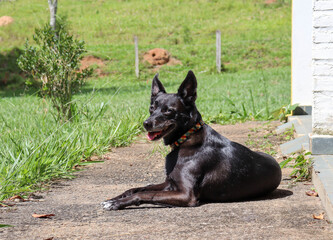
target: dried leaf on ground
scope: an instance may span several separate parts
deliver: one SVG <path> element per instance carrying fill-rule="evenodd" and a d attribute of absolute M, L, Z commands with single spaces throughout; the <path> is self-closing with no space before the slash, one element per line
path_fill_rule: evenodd
<path fill-rule="evenodd" d="M 313 214 L 313 218 L 315 219 L 322 220 L 324 219 L 324 213 L 321 213 L 318 215 Z"/>
<path fill-rule="evenodd" d="M 307 194 L 305 195 L 316 197 L 318 197 L 318 193 L 317 192 L 313 190 L 310 190 L 305 192 Z"/>
<path fill-rule="evenodd" d="M 102 158 L 106 160 L 111 160 L 111 156 L 106 155 L 105 154 Z"/>
<path fill-rule="evenodd" d="M 14 196 L 9 198 L 8 200 L 11 201 L 17 201 L 22 202 L 26 200 L 22 197 L 18 195 L 16 195 Z"/>
<path fill-rule="evenodd" d="M 54 214 L 33 214 L 31 215 L 35 218 L 48 218 L 56 215 Z"/>
<path fill-rule="evenodd" d="M 15 196 L 9 198 L 8 200 L 12 201 L 13 200 L 18 199 L 22 199 L 22 200 L 24 199 L 20 196 L 19 195 L 15 195 Z"/>

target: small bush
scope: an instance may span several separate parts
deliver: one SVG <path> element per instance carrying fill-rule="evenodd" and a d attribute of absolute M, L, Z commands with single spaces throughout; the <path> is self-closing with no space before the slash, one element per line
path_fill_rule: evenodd
<path fill-rule="evenodd" d="M 54 108 L 57 110 L 57 120 L 69 120 L 72 118 L 75 107 L 72 101 L 72 95 L 79 90 L 85 78 L 91 75 L 92 71 L 88 69 L 79 72 L 79 61 L 83 53 L 86 52 L 84 46 L 84 42 L 76 40 L 68 33 L 65 22 L 59 22 L 55 31 L 47 24 L 40 29 L 36 29 L 33 38 L 34 42 L 37 44 L 37 47 L 30 45 L 27 40 L 25 44 L 25 48 L 18 60 L 19 67 L 30 75 L 33 81 L 37 81 L 39 83 L 41 95 L 50 99 Z M 29 81 L 26 83 L 30 84 L 33 82 Z"/>

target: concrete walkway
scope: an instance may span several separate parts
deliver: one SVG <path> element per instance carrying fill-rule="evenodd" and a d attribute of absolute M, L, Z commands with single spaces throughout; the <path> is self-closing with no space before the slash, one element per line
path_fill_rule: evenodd
<path fill-rule="evenodd" d="M 313 168 L 312 180 L 315 187 L 318 193 L 324 207 L 327 213 L 328 218 L 333 222 L 333 155 L 312 155 L 314 163 Z M 296 132 L 296 138 L 289 142 L 282 144 L 280 147 L 283 154 L 289 154 L 295 152 L 305 151 L 309 151 L 309 135 L 312 131 L 312 115 L 301 115 L 299 116 L 293 116 L 288 118 L 288 123 L 282 125 L 277 128 L 277 132 L 280 133 L 293 126 Z"/>

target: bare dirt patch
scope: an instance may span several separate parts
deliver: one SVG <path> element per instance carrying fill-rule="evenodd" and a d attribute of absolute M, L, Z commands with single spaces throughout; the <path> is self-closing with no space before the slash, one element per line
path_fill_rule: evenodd
<path fill-rule="evenodd" d="M 278 189 L 270 195 L 256 200 L 240 202 L 207 204 L 194 208 L 170 208 L 148 205 L 134 207 L 119 211 L 103 211 L 99 205 L 101 201 L 117 195 L 130 188 L 164 181 L 164 160 L 160 153 L 165 151 L 161 144 L 148 142 L 144 136 L 139 136 L 133 146 L 122 148 L 117 148 L 102 157 L 104 163 L 91 165 L 82 171 L 76 173 L 77 178 L 69 181 L 60 181 L 54 184 L 48 192 L 38 193 L 44 199 L 28 202 L 17 202 L 12 208 L 0 207 L 0 223 L 14 225 L 12 228 L 0 228 L 0 239 L 45 239 L 49 238 L 58 239 L 228 239 L 332 239 L 332 225 L 325 220 L 325 214 L 323 220 L 313 219 L 313 213 L 317 216 L 324 212 L 319 198 L 308 196 L 304 193 L 312 187 L 311 183 L 298 183 L 294 188 L 289 188 L 290 181 L 288 169 L 283 171 L 283 179 Z M 281 162 L 282 156 L 277 145 L 283 141 L 280 137 L 270 133 L 278 123 L 267 124 L 262 122 L 248 122 L 242 124 L 219 126 L 221 125 L 211 125 L 220 133 L 232 140 L 245 144 L 258 141 L 257 147 L 253 144 L 248 145 L 260 149 L 264 140 L 269 139 L 276 153 L 275 157 Z M 33 218 L 32 213 L 41 214 L 56 214 L 50 218 Z"/>
<path fill-rule="evenodd" d="M 82 58 L 80 62 L 80 71 L 81 71 L 88 68 L 89 67 L 93 67 L 94 69 L 94 73 L 95 73 L 100 77 L 107 75 L 106 73 L 102 71 L 102 69 L 105 65 L 105 64 L 102 59 L 99 58 L 94 56 L 86 56 Z"/>
<path fill-rule="evenodd" d="M 267 0 L 263 3 L 270 5 L 268 4 L 273 4 L 277 2 L 277 0 Z"/>
<path fill-rule="evenodd" d="M 14 20 L 12 17 L 8 16 L 3 16 L 1 17 L 0 18 L 0 26 L 6 26 L 11 24 L 15 21 Z"/>

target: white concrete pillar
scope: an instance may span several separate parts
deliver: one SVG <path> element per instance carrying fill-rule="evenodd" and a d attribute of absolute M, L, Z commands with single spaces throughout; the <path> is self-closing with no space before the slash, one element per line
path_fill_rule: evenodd
<path fill-rule="evenodd" d="M 310 139 L 311 150 L 313 154 L 333 154 L 333 1 L 327 0 L 313 0 L 312 31 L 313 35 L 312 40 L 312 68 L 313 90 L 312 126 L 312 135 Z"/>
<path fill-rule="evenodd" d="M 312 80 L 311 66 L 312 62 L 312 55 L 311 51 L 312 47 L 312 19 L 313 7 L 312 0 L 293 0 L 292 3 L 292 86 L 291 103 L 294 104 L 298 103 L 303 110 L 309 114 L 311 114 L 312 98 L 312 89 L 313 85 Z M 294 112 L 295 116 L 299 113 Z M 299 111 L 302 109 L 298 109 Z"/>

